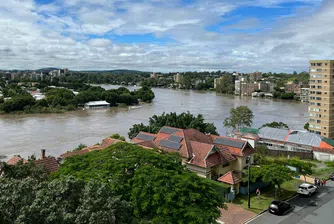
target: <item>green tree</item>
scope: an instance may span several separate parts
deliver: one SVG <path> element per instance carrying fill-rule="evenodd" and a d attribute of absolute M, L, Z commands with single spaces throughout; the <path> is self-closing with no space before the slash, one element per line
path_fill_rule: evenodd
<path fill-rule="evenodd" d="M 256 180 L 260 179 L 265 182 L 269 183 L 273 185 L 278 185 L 279 190 L 280 189 L 280 185 L 284 182 L 290 180 L 292 180 L 292 176 L 295 176 L 295 172 L 290 169 L 284 165 L 273 163 L 274 164 L 265 165 L 261 165 L 258 167 L 252 167 L 251 170 L 251 178 L 252 182 L 256 182 Z"/>
<path fill-rule="evenodd" d="M 221 80 L 217 83 L 217 86 L 216 91 L 221 93 L 228 94 L 233 94 L 234 92 L 234 88 L 235 86 L 233 80 L 233 75 L 229 74 L 228 74 L 221 76 Z"/>
<path fill-rule="evenodd" d="M 88 146 L 82 143 L 81 143 L 72 151 L 77 151 L 82 150 L 82 149 L 87 147 Z"/>
<path fill-rule="evenodd" d="M 309 130 L 309 123 L 306 123 L 304 126 L 305 131 L 306 130 Z"/>
<path fill-rule="evenodd" d="M 125 141 L 125 137 L 124 136 L 120 136 L 118 133 L 114 134 L 113 134 L 109 137 L 120 140 Z"/>
<path fill-rule="evenodd" d="M 149 123 L 148 127 L 143 124 L 137 124 L 133 125 L 130 129 L 128 134 L 130 139 L 134 138 L 141 131 L 153 133 L 157 133 L 163 126 L 167 126 L 184 129 L 193 128 L 203 133 L 213 134 L 218 135 L 216 128 L 213 123 L 205 123 L 203 115 L 199 114 L 200 115 L 195 116 L 188 111 L 186 114 L 185 112 L 178 114 L 172 112 L 168 114 L 164 113 L 160 115 L 154 115 L 149 118 Z"/>
<path fill-rule="evenodd" d="M 28 178 L 21 180 L 0 178 L 0 190 L 1 194 L 0 201 L 0 223 L 24 223 L 28 224 L 41 223 L 52 224 L 50 223 L 89 224 L 100 224 L 104 223 L 119 224 L 132 223 L 132 210 L 130 205 L 119 197 L 115 195 L 111 188 L 106 184 L 95 181 L 84 182 L 70 177 L 63 177 L 62 179 L 39 183 L 36 179 Z"/>
<path fill-rule="evenodd" d="M 129 202 L 133 205 L 134 213 L 135 217 L 144 221 L 155 223 L 212 223 L 220 216 L 219 207 L 224 207 L 224 197 L 216 191 L 214 185 L 210 182 L 185 169 L 181 163 L 181 159 L 177 154 L 169 153 L 160 153 L 156 150 L 148 150 L 132 144 L 126 143 L 117 143 L 104 150 L 91 152 L 87 154 L 68 158 L 57 173 L 53 173 L 53 178 L 61 179 L 69 174 L 86 181 L 94 180 L 108 184 L 112 188 L 116 195 L 120 195 L 123 199 Z"/>
<path fill-rule="evenodd" d="M 288 125 L 282 122 L 278 122 L 274 121 L 273 122 L 264 124 L 260 127 L 262 128 L 263 127 L 269 127 L 283 129 L 289 129 Z"/>
<path fill-rule="evenodd" d="M 252 111 L 246 106 L 240 106 L 236 108 L 231 108 L 230 113 L 230 117 L 228 117 L 224 120 L 224 124 L 225 128 L 229 128 L 232 129 L 232 132 L 236 130 L 240 131 L 240 128 L 245 127 L 249 127 L 252 125 L 254 116 Z"/>
<path fill-rule="evenodd" d="M 316 164 L 310 162 L 299 160 L 301 159 L 296 158 L 292 158 L 292 159 L 287 160 L 287 164 L 290 166 L 297 168 L 299 174 L 303 175 L 304 177 L 305 183 L 306 181 L 306 175 L 312 175 L 313 173 L 313 167 L 316 167 Z"/>
<path fill-rule="evenodd" d="M 40 167 L 36 167 L 32 160 L 29 160 L 28 163 L 24 163 L 21 161 L 14 165 L 7 165 L 9 164 L 3 162 L 1 166 L 2 167 L 1 169 L 3 177 L 6 178 L 18 179 L 21 180 L 29 177 L 33 178 L 37 180 L 44 180 L 47 178 L 47 174 L 44 169 Z"/>

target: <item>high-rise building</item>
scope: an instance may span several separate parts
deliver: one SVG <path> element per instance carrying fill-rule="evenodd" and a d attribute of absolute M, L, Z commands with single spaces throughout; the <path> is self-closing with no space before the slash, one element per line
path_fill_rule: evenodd
<path fill-rule="evenodd" d="M 314 133 L 316 133 L 328 138 L 334 138 L 334 60 L 310 60 L 310 76 L 309 109 L 309 130 Z"/>
<path fill-rule="evenodd" d="M 178 83 L 182 82 L 181 81 L 182 76 L 178 73 L 174 75 L 173 78 L 174 82 Z"/>

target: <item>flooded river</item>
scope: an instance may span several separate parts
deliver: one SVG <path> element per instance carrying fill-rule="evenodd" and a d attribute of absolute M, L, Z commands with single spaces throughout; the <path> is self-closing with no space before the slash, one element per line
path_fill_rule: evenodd
<path fill-rule="evenodd" d="M 12 115 L 4 115 L 0 116 L 0 155 L 4 155 L 11 156 L 15 154 L 19 154 L 24 157 L 34 154 L 39 155 L 40 149 L 45 148 L 48 155 L 52 155 L 56 156 L 68 150 L 71 150 L 81 143 L 88 145 L 92 145 L 99 142 L 104 138 L 109 136 L 115 132 L 127 137 L 128 130 L 133 124 L 141 122 L 147 124 L 149 117 L 155 114 L 160 114 L 164 112 L 179 112 L 189 111 L 194 114 L 202 113 L 207 122 L 214 122 L 220 134 L 224 134 L 223 120 L 228 116 L 231 108 L 243 105 L 247 105 L 254 113 L 254 118 L 253 127 L 260 127 L 262 124 L 274 121 L 281 121 L 289 125 L 290 128 L 297 129 L 302 129 L 308 119 L 307 104 L 303 103 L 287 101 L 279 101 L 268 99 L 232 96 L 227 96 L 211 92 L 187 91 L 154 88 L 153 90 L 156 96 L 153 103 L 144 105 L 140 109 L 118 108 L 111 108 L 107 110 L 81 110 L 59 114 Z M 120 86 L 108 85 L 102 85 L 105 89 L 117 88 Z M 133 90 L 133 87 L 128 88 Z"/>

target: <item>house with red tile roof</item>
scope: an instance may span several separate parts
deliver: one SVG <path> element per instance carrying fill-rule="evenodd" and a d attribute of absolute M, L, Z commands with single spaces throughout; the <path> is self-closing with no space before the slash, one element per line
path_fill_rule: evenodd
<path fill-rule="evenodd" d="M 71 151 L 61 154 L 60 157 L 65 159 L 66 158 L 76 155 L 82 155 L 92 151 L 98 150 L 102 150 L 109 147 L 110 146 L 119 142 L 123 142 L 120 140 L 116 139 L 108 137 L 109 138 L 104 139 L 101 144 L 96 145 L 84 148 L 80 150 L 75 151 Z"/>
<path fill-rule="evenodd" d="M 31 161 L 35 164 L 35 166 L 43 168 L 49 174 L 58 170 L 59 168 L 59 164 L 56 158 L 54 157 L 46 157 L 46 150 L 44 149 L 41 150 L 41 155 L 40 159 L 35 160 Z M 16 155 L 9 160 L 7 162 L 8 165 L 15 165 L 19 162 L 21 161 L 24 163 L 28 163 L 28 161 L 18 155 Z"/>
<path fill-rule="evenodd" d="M 239 175 L 241 179 L 241 172 L 246 165 L 246 157 L 250 156 L 252 163 L 255 150 L 247 141 L 238 139 L 230 138 L 223 136 L 207 135 L 194 129 L 182 129 L 165 126 L 156 134 L 144 132 L 140 132 L 136 137 L 132 139 L 132 142 L 146 148 L 156 148 L 168 152 L 177 152 L 182 158 L 184 163 L 188 169 L 203 177 L 217 180 L 229 172 L 234 174 L 234 176 Z M 238 193 L 239 186 L 239 182 L 231 182 L 230 179 L 222 178 L 220 181 L 234 186 Z"/>

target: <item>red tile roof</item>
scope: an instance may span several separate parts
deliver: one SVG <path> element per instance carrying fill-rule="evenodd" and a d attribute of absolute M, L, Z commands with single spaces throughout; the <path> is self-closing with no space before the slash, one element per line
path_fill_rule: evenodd
<path fill-rule="evenodd" d="M 63 154 L 61 154 L 61 157 L 65 158 L 70 157 L 76 155 L 82 155 L 87 153 L 91 151 L 87 149 L 83 149 L 81 150 L 69 152 L 67 152 Z"/>
<path fill-rule="evenodd" d="M 33 161 L 33 162 L 37 167 L 41 167 L 45 169 L 48 174 L 57 171 L 59 169 L 59 165 L 55 157 L 46 157 L 46 158 Z"/>
<path fill-rule="evenodd" d="M 255 151 L 246 141 L 242 140 L 224 137 L 221 136 L 207 135 L 200 132 L 195 129 L 182 129 L 172 128 L 176 130 L 174 133 L 170 134 L 160 132 L 156 134 L 142 132 L 139 133 L 156 137 L 151 141 L 147 141 L 137 138 L 132 139 L 132 142 L 147 148 L 159 148 L 165 151 L 170 152 L 176 152 L 187 161 L 192 164 L 203 167 L 210 167 L 219 164 L 225 164 L 237 159 L 233 155 L 240 156 L 247 156 L 251 154 L 255 153 Z M 181 146 L 178 150 L 161 146 L 160 143 L 161 140 L 168 140 L 171 135 L 183 137 L 181 138 L 183 139 L 179 142 Z M 215 138 L 224 138 L 228 139 L 232 141 L 240 142 L 244 143 L 243 147 L 239 148 L 223 145 L 217 145 L 213 143 Z M 220 149 L 209 155 L 208 154 L 214 145 Z"/>
<path fill-rule="evenodd" d="M 312 147 L 312 150 L 315 151 L 327 153 L 332 154 L 334 154 L 334 149 L 332 148 L 324 148 L 316 147 Z"/>
<path fill-rule="evenodd" d="M 228 172 L 219 178 L 218 177 L 218 181 L 219 181 L 232 185 L 236 184 L 242 181 L 238 176 L 238 174 L 237 173 L 233 171 L 230 171 Z"/>
<path fill-rule="evenodd" d="M 82 155 L 87 153 L 91 151 L 98 150 L 102 150 L 110 146 L 119 142 L 123 142 L 121 140 L 115 139 L 109 137 L 105 139 L 104 139 L 100 145 L 96 145 L 88 147 L 82 149 L 77 151 L 67 152 L 60 155 L 61 157 L 65 158 L 70 157 L 74 155 Z"/>
<path fill-rule="evenodd" d="M 22 163 L 27 163 L 28 161 L 26 159 L 22 158 L 18 155 L 15 155 L 14 157 L 7 161 L 7 164 L 10 165 L 14 165 L 18 163 L 20 161 L 24 162 Z"/>

